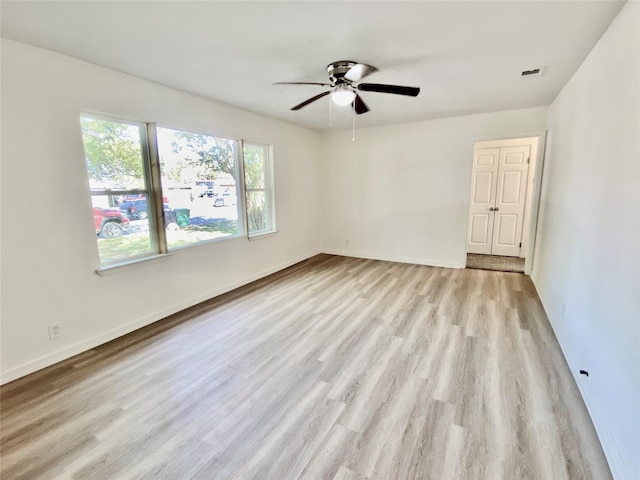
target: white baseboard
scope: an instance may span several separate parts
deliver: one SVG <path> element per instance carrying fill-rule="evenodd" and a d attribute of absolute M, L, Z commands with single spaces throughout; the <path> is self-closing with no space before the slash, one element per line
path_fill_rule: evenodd
<path fill-rule="evenodd" d="M 603 412 L 598 403 L 595 396 L 591 392 L 586 382 L 574 375 L 577 384 L 593 423 L 611 471 L 613 478 L 617 480 L 632 480 L 615 438 L 611 431 L 609 424 L 599 412 Z M 576 371 L 567 359 L 572 373 Z"/>
<path fill-rule="evenodd" d="M 600 413 L 605 411 L 599 405 L 596 398 L 590 390 L 587 382 L 576 373 L 580 370 L 572 364 L 572 360 L 566 355 L 560 337 L 557 335 L 542 298 L 538 293 L 536 283 L 537 279 L 536 276 L 531 276 L 537 294 L 542 304 L 554 334 L 580 392 L 595 429 L 612 474 L 613 478 L 617 480 L 633 480 L 629 472 L 616 440 L 607 421 L 605 416 Z"/>
<path fill-rule="evenodd" d="M 420 258 L 388 256 L 365 253 L 360 252 L 336 250 L 334 249 L 323 249 L 322 253 L 350 257 L 396 262 L 439 267 L 459 269 L 465 268 L 466 264 L 457 262 L 448 262 L 444 261 Z"/>
<path fill-rule="evenodd" d="M 50 354 L 45 355 L 3 372 L 0 377 L 0 385 L 7 383 L 47 367 L 108 342 L 181 311 L 192 306 L 215 297 L 282 270 L 321 253 L 317 251 L 301 256 L 235 282 L 201 296 L 193 298 L 157 312 L 148 315 L 144 317 L 86 340 L 77 343 Z"/>

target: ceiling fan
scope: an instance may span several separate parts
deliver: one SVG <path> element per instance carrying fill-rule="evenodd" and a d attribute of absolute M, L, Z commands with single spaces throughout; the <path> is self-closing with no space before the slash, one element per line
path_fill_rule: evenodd
<path fill-rule="evenodd" d="M 343 60 L 330 63 L 327 67 L 330 83 L 318 82 L 278 82 L 274 84 L 287 85 L 316 85 L 331 88 L 291 108 L 291 110 L 298 110 L 330 94 L 333 102 L 338 105 L 343 106 L 352 105 L 356 114 L 364 114 L 370 110 L 356 91 L 366 91 L 402 95 L 415 97 L 420 93 L 420 88 L 394 85 L 370 83 L 358 83 L 364 78 L 378 70 L 377 68 L 366 64 L 362 64 L 352 61 Z"/>

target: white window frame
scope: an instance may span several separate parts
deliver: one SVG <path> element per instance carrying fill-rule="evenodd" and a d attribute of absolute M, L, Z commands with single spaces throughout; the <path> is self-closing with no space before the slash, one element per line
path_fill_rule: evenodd
<path fill-rule="evenodd" d="M 263 164 L 263 188 L 249 188 L 247 185 L 247 178 L 243 174 L 243 186 L 245 201 L 245 220 L 248 239 L 253 239 L 276 233 L 275 197 L 274 178 L 273 149 L 272 145 L 256 142 L 243 140 L 241 143 L 242 165 L 245 172 L 246 170 L 244 155 L 244 147 L 247 145 L 255 146 L 263 148 L 265 152 L 265 158 Z M 254 232 L 250 232 L 250 225 L 246 205 L 248 204 L 247 195 L 251 192 L 259 192 L 262 191 L 265 193 L 265 213 L 268 218 L 268 228 Z"/>
<path fill-rule="evenodd" d="M 276 219 L 273 150 L 273 145 L 248 140 L 245 144 L 264 148 L 265 156 L 263 169 L 264 181 L 264 188 L 246 188 L 244 152 L 245 140 L 230 138 L 209 133 L 202 133 L 184 130 L 193 133 L 220 138 L 234 142 L 235 156 L 234 154 L 235 170 L 238 180 L 236 188 L 238 215 L 238 234 L 199 242 L 169 249 L 164 228 L 164 216 L 163 195 L 157 137 L 157 127 L 181 131 L 173 126 L 159 125 L 154 122 L 144 122 L 106 114 L 82 111 L 79 118 L 91 118 L 135 126 L 139 129 L 145 188 L 141 189 L 90 189 L 90 196 L 144 194 L 147 199 L 149 230 L 151 249 L 148 253 L 130 257 L 117 258 L 111 261 L 100 260 L 100 267 L 95 271 L 101 275 L 108 275 L 116 270 L 125 269 L 139 262 L 154 260 L 171 255 L 173 251 L 210 243 L 239 238 L 245 236 L 250 240 L 270 235 L 276 233 Z M 265 191 L 265 213 L 268 217 L 268 229 L 250 233 L 249 227 L 247 203 L 247 191 Z"/>
<path fill-rule="evenodd" d="M 158 229 L 163 231 L 164 244 L 165 252 L 168 253 L 187 248 L 228 240 L 240 238 L 247 236 L 248 230 L 248 225 L 246 222 L 246 208 L 244 184 L 244 163 L 242 153 L 242 139 L 238 139 L 219 135 L 186 129 L 183 129 L 165 124 L 149 123 L 153 129 L 153 148 L 156 153 L 156 161 L 158 176 L 159 191 L 162 192 L 161 180 L 162 174 L 160 166 L 160 159 L 159 150 L 157 144 L 157 128 L 161 128 L 169 130 L 181 131 L 197 135 L 208 136 L 230 141 L 234 143 L 234 168 L 237 181 L 236 189 L 238 222 L 238 233 L 234 235 L 230 235 L 218 238 L 203 240 L 195 243 L 173 247 L 169 249 L 164 229 Z M 164 211 L 163 209 L 158 225 L 164 225 Z M 160 193 L 158 197 L 162 203 L 162 193 Z"/>
<path fill-rule="evenodd" d="M 132 120 L 126 118 L 88 112 L 82 112 L 79 119 L 88 118 L 138 127 L 143 169 L 144 189 L 113 189 L 109 188 L 97 189 L 89 188 L 90 197 L 103 196 L 128 195 L 144 194 L 147 200 L 147 205 L 149 228 L 150 252 L 133 256 L 116 258 L 110 261 L 100 260 L 101 269 L 109 268 L 115 265 L 125 264 L 155 257 L 166 252 L 163 248 L 164 230 L 161 238 L 155 233 L 159 230 L 158 219 L 155 190 L 156 188 L 152 173 L 154 169 L 154 157 L 157 163 L 157 153 L 153 154 L 155 143 L 150 140 L 155 140 L 155 124 Z"/>

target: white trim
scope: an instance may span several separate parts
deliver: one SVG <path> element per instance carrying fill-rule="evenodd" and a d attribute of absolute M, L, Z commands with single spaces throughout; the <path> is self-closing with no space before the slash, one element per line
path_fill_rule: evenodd
<path fill-rule="evenodd" d="M 244 158 L 244 139 L 239 139 L 235 141 L 235 152 L 234 156 L 236 176 L 236 200 L 237 204 L 236 207 L 238 215 L 238 231 L 241 236 L 249 235 L 249 227 L 246 194 L 245 161 Z"/>
<path fill-rule="evenodd" d="M 603 411 L 588 386 L 588 383 L 585 378 L 579 375 L 579 368 L 574 367 L 562 347 L 563 343 L 554 328 L 553 323 L 550 318 L 544 305 L 544 301 L 538 292 L 536 276 L 534 272 L 531 277 L 536 293 L 542 305 L 552 330 L 565 360 L 575 381 L 594 427 L 602 448 L 612 475 L 614 479 L 625 480 L 633 479 L 629 473 L 626 465 L 610 426 L 606 420 L 607 416 L 599 413 Z"/>
<path fill-rule="evenodd" d="M 266 235 L 277 232 L 276 218 L 275 209 L 274 164 L 273 145 L 246 140 L 246 144 L 252 146 L 263 147 L 265 154 L 263 165 L 263 188 L 247 188 L 246 184 L 245 167 L 246 167 L 244 155 L 245 140 L 243 139 L 241 144 L 242 156 L 241 162 L 243 169 L 242 173 L 243 183 L 243 197 L 245 201 L 244 207 L 245 215 L 247 237 L 251 240 L 252 237 Z M 259 191 L 264 192 L 265 198 L 265 211 L 268 211 L 268 224 L 269 230 L 252 234 L 249 228 L 249 215 L 247 205 L 247 193 Z"/>
<path fill-rule="evenodd" d="M 506 138 L 502 140 L 498 139 L 494 140 L 484 140 L 475 142 L 475 148 L 495 148 L 513 146 L 520 146 L 524 144 L 534 142 L 538 140 L 539 135 L 534 136 L 523 136 L 515 138 Z"/>
<path fill-rule="evenodd" d="M 595 429 L 613 477 L 614 479 L 629 480 L 632 478 L 628 471 L 623 457 L 621 453 L 614 435 L 612 434 L 610 425 L 605 420 L 605 416 L 600 414 L 603 410 L 600 408 L 595 396 L 591 392 L 584 378 L 573 374 L 578 370 L 573 368 L 567 359 L 570 369 L 585 403 L 586 407 Z"/>
<path fill-rule="evenodd" d="M 275 235 L 279 232 L 276 230 L 268 230 L 270 231 L 258 232 L 247 236 L 247 237 L 249 241 L 253 241 L 262 239 L 270 237 Z"/>
<path fill-rule="evenodd" d="M 269 206 L 271 218 L 270 227 L 274 232 L 277 231 L 276 206 L 275 165 L 274 147 L 273 144 L 267 145 L 268 165 L 268 170 L 266 173 L 268 178 L 269 198 Z M 267 186 L 266 181 L 264 186 Z"/>
<path fill-rule="evenodd" d="M 143 148 L 143 155 L 146 155 L 145 168 L 145 180 L 147 187 L 151 193 L 147 198 L 147 206 L 149 222 L 149 230 L 156 235 L 149 235 L 153 244 L 153 250 L 163 254 L 168 253 L 164 214 L 164 199 L 162 183 L 162 173 L 160 170 L 160 160 L 157 135 L 157 125 L 154 123 L 147 123 L 145 131 L 145 140 L 146 148 Z"/>
<path fill-rule="evenodd" d="M 527 186 L 532 188 L 531 196 L 528 203 L 525 207 L 529 212 L 524 214 L 526 220 L 528 216 L 528 230 L 527 238 L 522 238 L 525 260 L 524 273 L 529 276 L 532 271 L 538 220 L 544 164 L 544 159 L 546 148 L 547 130 L 506 135 L 492 139 L 475 139 L 472 144 L 471 160 L 471 169 L 473 169 L 473 154 L 476 148 L 493 148 L 505 146 L 515 146 L 522 145 L 524 141 L 532 146 L 532 155 Z M 466 236 L 465 238 L 465 254 L 467 253 Z M 468 223 L 469 210 L 467 213 L 467 229 L 469 228 Z M 523 236 L 526 231 L 523 225 Z M 532 156 L 535 149 L 535 158 Z M 464 234 L 468 236 L 468 231 Z"/>
<path fill-rule="evenodd" d="M 160 320 L 202 302 L 210 299 L 282 270 L 317 255 L 322 252 L 314 251 L 267 269 L 238 281 L 212 291 L 206 294 L 186 301 L 163 310 L 158 311 L 120 327 L 111 330 L 99 335 L 27 362 L 3 372 L 0 378 L 0 384 L 4 384 L 22 377 L 84 352 Z"/>
<path fill-rule="evenodd" d="M 323 249 L 322 253 L 341 256 L 367 259 L 387 261 L 420 265 L 458 269 L 464 269 L 466 265 L 460 262 L 445 262 L 438 260 L 410 257 L 404 257 L 388 256 L 349 251 L 344 251 L 332 249 Z"/>
<path fill-rule="evenodd" d="M 526 240 L 526 245 L 524 273 L 527 275 L 531 275 L 533 268 L 539 215 L 543 175 L 544 175 L 544 166 L 547 142 L 547 132 L 545 131 L 538 137 L 536 157 L 533 161 L 534 165 L 533 180 L 530 184 L 532 189 L 530 200 L 528 216 L 528 236 Z M 530 170 L 529 175 L 533 174 Z"/>
<path fill-rule="evenodd" d="M 521 236 L 520 258 L 525 258 L 525 264 L 530 242 L 530 232 L 532 221 L 531 217 L 534 213 L 532 209 L 533 202 L 533 198 L 535 190 L 534 186 L 537 180 L 537 168 L 539 156 L 538 153 L 541 140 L 539 137 L 531 141 L 530 146 L 530 155 L 528 161 L 529 166 L 527 174 L 525 198 L 525 203 L 523 213 L 523 226 Z"/>
<path fill-rule="evenodd" d="M 94 271 L 101 276 L 108 276 L 140 267 L 147 263 L 154 263 L 165 260 L 169 257 L 173 255 L 173 253 L 163 253 L 150 256 L 142 257 L 113 264 L 104 265 Z"/>
<path fill-rule="evenodd" d="M 182 250 L 196 247 L 213 243 L 226 241 L 230 241 L 236 239 L 241 239 L 246 237 L 246 235 L 238 233 L 239 234 L 228 235 L 207 239 L 201 240 L 195 243 L 181 245 L 170 247 L 169 254 Z"/>

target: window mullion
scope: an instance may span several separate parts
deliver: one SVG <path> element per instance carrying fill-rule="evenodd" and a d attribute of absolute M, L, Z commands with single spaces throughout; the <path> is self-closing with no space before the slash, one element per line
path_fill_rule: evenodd
<path fill-rule="evenodd" d="M 160 164 L 159 159 L 156 127 L 156 123 L 146 123 L 146 138 L 148 157 L 148 175 L 145 176 L 149 179 L 147 186 L 151 199 L 150 204 L 153 209 L 153 214 L 151 217 L 154 224 L 149 227 L 154 233 L 153 237 L 157 243 L 157 248 L 160 253 L 168 253 L 166 234 L 164 226 L 164 207 L 161 178 Z"/>
<path fill-rule="evenodd" d="M 238 203 L 242 203 L 241 208 L 242 216 L 244 225 L 242 231 L 248 238 L 250 234 L 248 212 L 248 203 L 246 195 L 247 190 L 246 187 L 245 166 L 244 151 L 244 140 L 240 138 L 237 142 L 237 164 L 240 172 L 239 179 L 239 191 L 237 194 Z"/>
<path fill-rule="evenodd" d="M 110 189 L 91 189 L 90 192 L 91 195 L 104 195 L 115 196 L 128 195 L 143 194 L 147 194 L 147 191 L 143 189 L 120 189 L 116 190 Z"/>
<path fill-rule="evenodd" d="M 264 168 L 265 168 L 264 174 L 265 198 L 265 210 L 268 211 L 268 230 L 275 230 L 276 221 L 275 214 L 275 189 L 274 185 L 275 181 L 274 176 L 273 146 L 265 146 L 265 155 L 266 155 Z"/>

